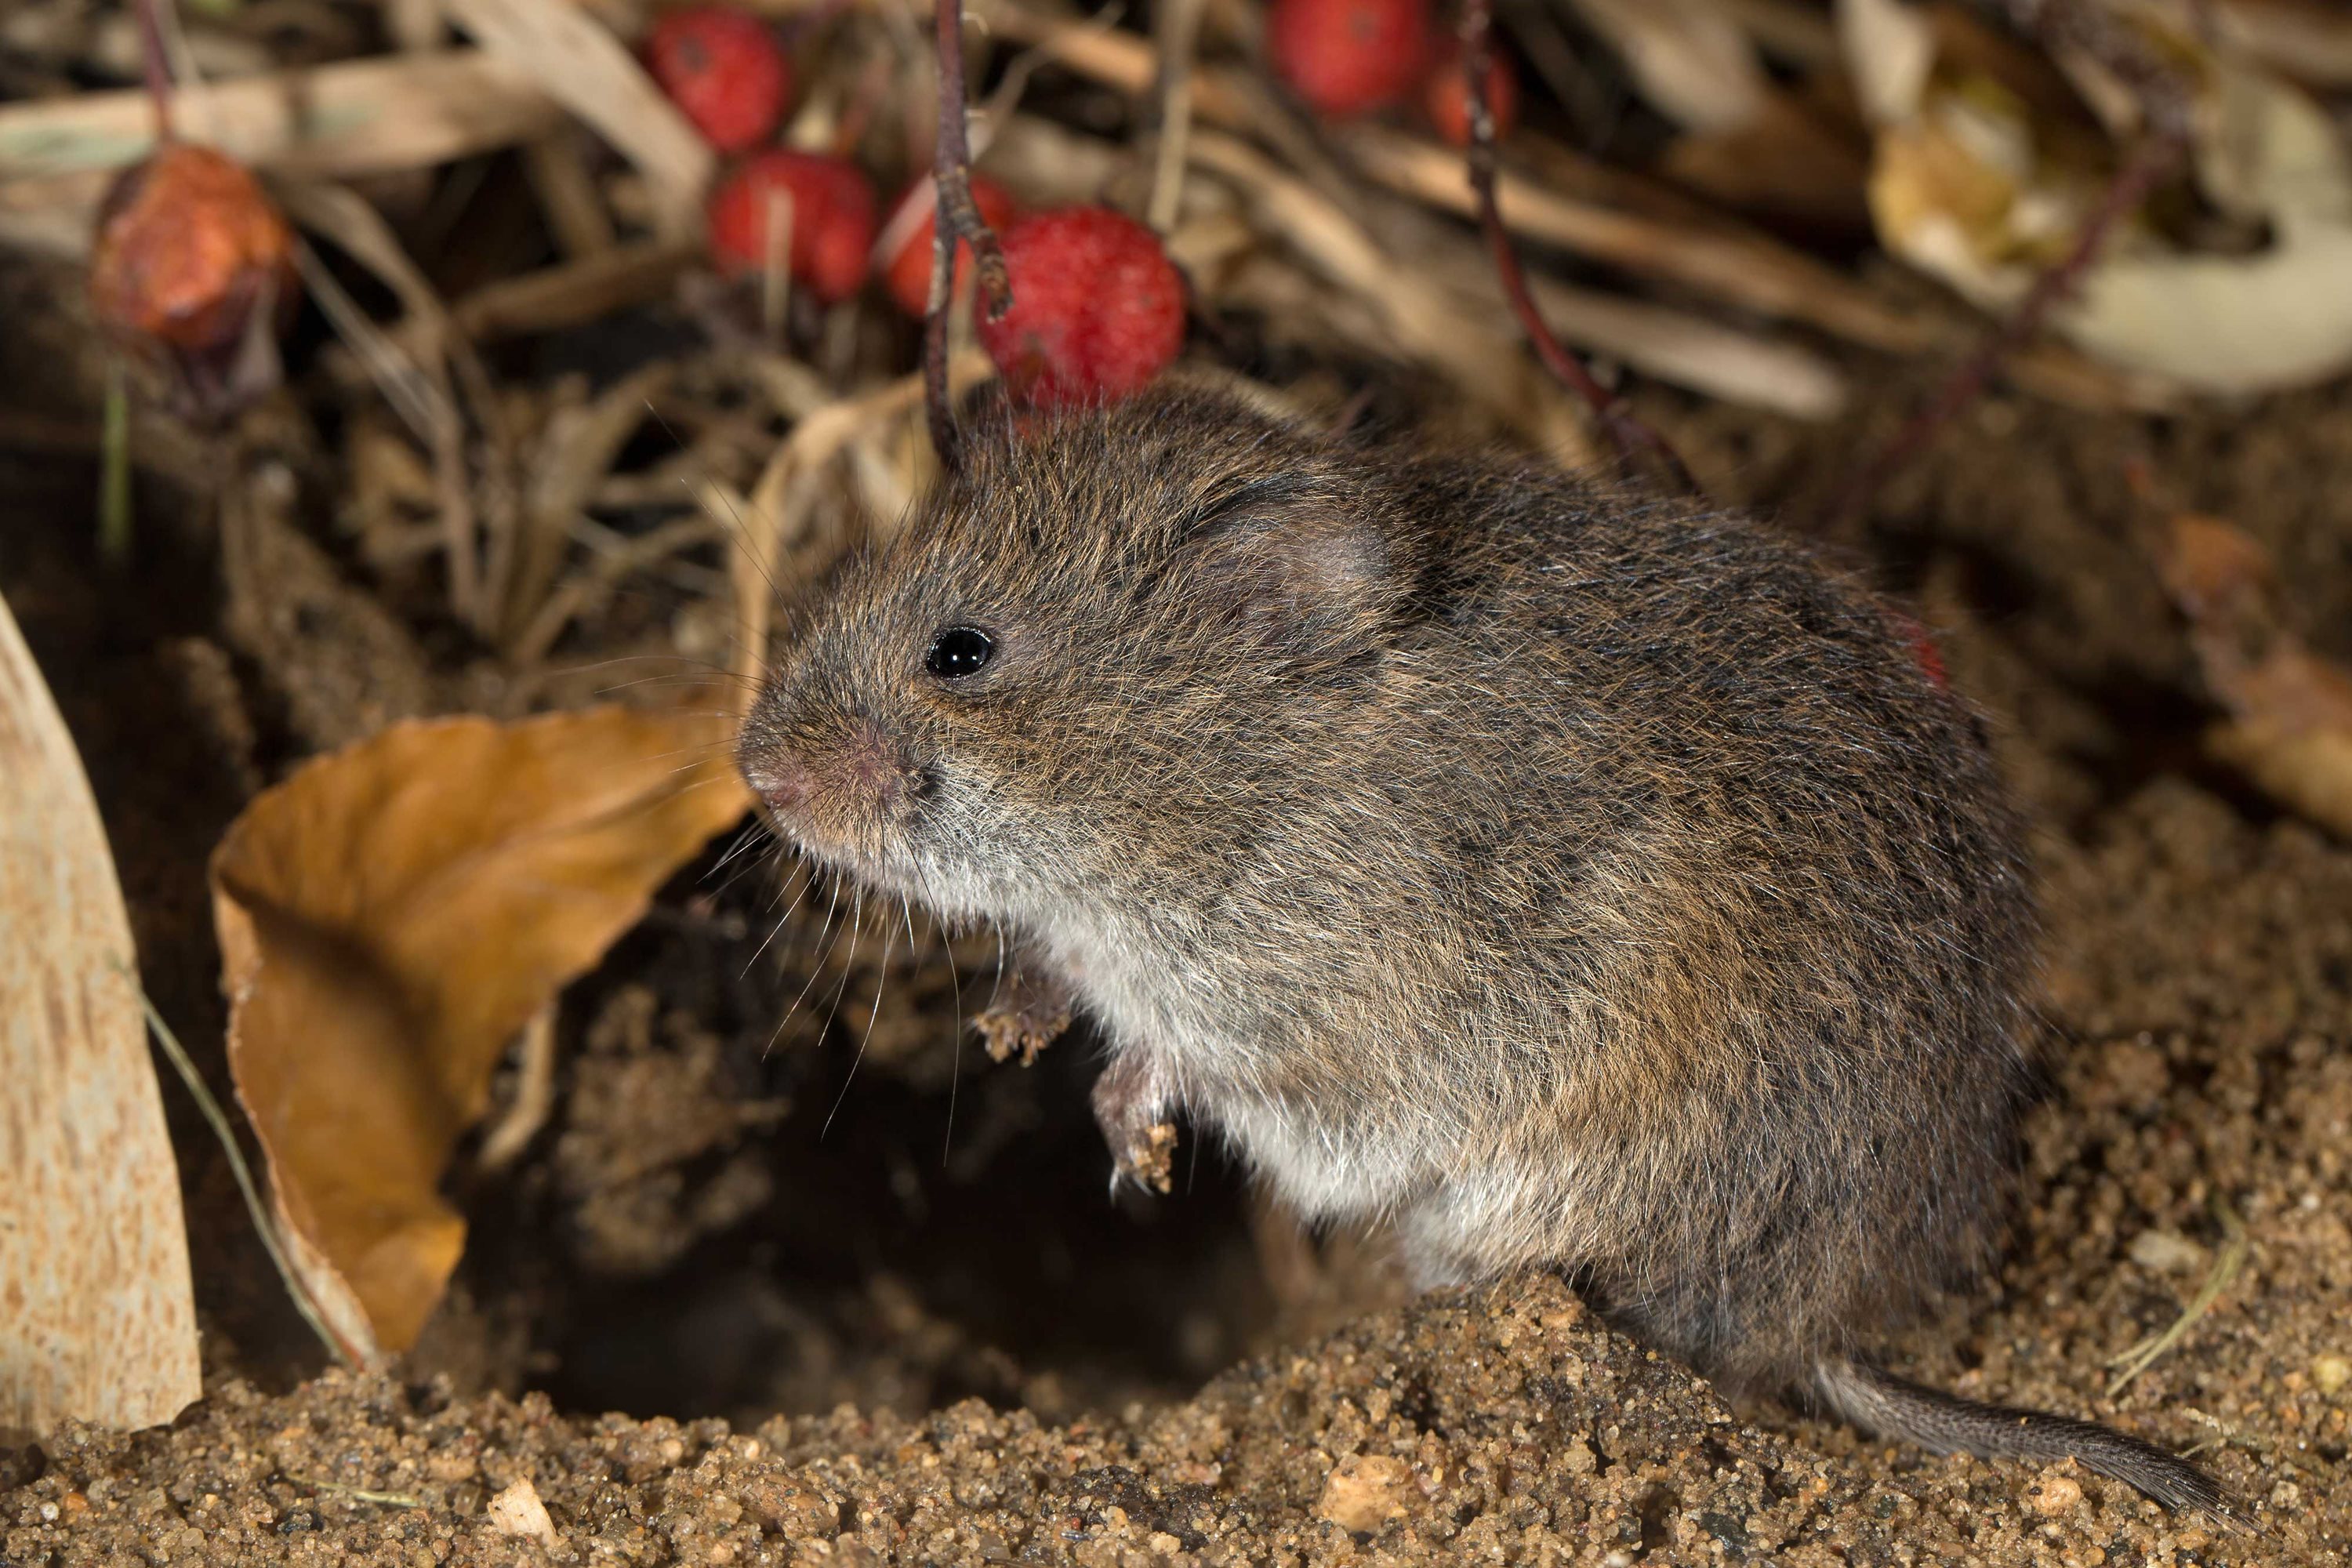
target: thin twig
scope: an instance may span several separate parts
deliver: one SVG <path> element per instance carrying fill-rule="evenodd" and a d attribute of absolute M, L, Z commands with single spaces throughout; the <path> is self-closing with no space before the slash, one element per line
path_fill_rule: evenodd
<path fill-rule="evenodd" d="M 1466 79 L 1471 139 L 1467 158 L 1469 181 L 1477 199 L 1480 218 L 1507 300 L 1538 357 L 1557 378 L 1588 403 L 1628 469 L 1639 468 L 1644 458 L 1664 469 L 1673 484 L 1694 497 L 1702 493 L 1678 455 L 1664 438 L 1623 407 L 1556 338 L 1534 304 L 1496 197 L 1497 157 L 1496 124 L 1487 94 L 1492 64 L 1492 0 L 1465 0 L 1460 32 Z"/>
<path fill-rule="evenodd" d="M 328 1480 L 318 1480 L 298 1476 L 289 1476 L 289 1479 L 314 1489 L 350 1499 L 354 1501 L 403 1509 L 423 1509 L 430 1506 L 426 1500 L 411 1494 L 362 1489 Z"/>
<path fill-rule="evenodd" d="M 975 261 L 980 303 L 991 321 L 1001 319 L 1013 300 L 1003 248 L 978 210 L 971 193 L 967 94 L 962 47 L 962 0 L 936 0 L 935 14 L 938 86 L 938 121 L 934 150 L 934 241 L 924 348 L 924 386 L 926 413 L 934 448 L 944 469 L 954 472 L 960 457 L 949 388 L 949 329 L 955 252 L 959 241 L 969 244 Z"/>
<path fill-rule="evenodd" d="M 1160 67 L 1160 121 L 1153 181 L 1146 217 L 1150 227 L 1163 235 L 1172 230 L 1180 211 L 1185 165 L 1185 149 L 1193 113 L 1192 68 L 1204 0 L 1165 0 L 1153 16 Z"/>
<path fill-rule="evenodd" d="M 525 1024 L 520 1037 L 520 1066 L 512 1101 L 497 1125 L 482 1139 L 476 1164 L 478 1172 L 487 1174 L 498 1173 L 513 1164 L 544 1126 L 554 1104 L 555 1005 L 551 1001 Z M 688 520 L 707 526 L 707 519 Z"/>
<path fill-rule="evenodd" d="M 2186 141 L 2157 134 L 2142 140 L 2082 227 L 2069 254 L 2041 274 L 2006 321 L 1992 331 L 1943 384 L 1932 400 L 1906 422 L 1864 467 L 1831 510 L 1831 525 L 1834 530 L 1858 518 L 1887 481 L 1919 455 L 1940 431 L 1980 395 L 2005 360 L 2039 332 L 2051 311 L 2074 291 L 2100 253 L 2112 228 L 2168 175 L 2186 151 Z"/>
<path fill-rule="evenodd" d="M 132 984 L 154 1037 L 182 1079 L 224 1151 L 257 1231 L 299 1314 L 338 1361 L 349 1368 L 362 1365 L 362 1361 L 330 1327 L 284 1249 L 274 1218 L 266 1208 L 228 1117 L 205 1082 L 173 1030 L 126 966 L 125 978 Z"/>
<path fill-rule="evenodd" d="M 2206 1279 L 2177 1320 L 2160 1333 L 2148 1337 L 2106 1363 L 2120 1369 L 2104 1392 L 2111 1399 L 2184 1338 L 2190 1328 L 2207 1312 L 2241 1271 L 2250 1253 L 2250 1239 L 2243 1223 L 2233 1211 L 2217 1199 L 2213 1208 L 2225 1231 L 2225 1241 Z"/>
<path fill-rule="evenodd" d="M 100 559 L 110 568 L 119 569 L 128 563 L 131 548 L 132 508 L 132 475 L 127 379 L 120 355 L 108 355 L 103 414 L 98 543 Z"/>

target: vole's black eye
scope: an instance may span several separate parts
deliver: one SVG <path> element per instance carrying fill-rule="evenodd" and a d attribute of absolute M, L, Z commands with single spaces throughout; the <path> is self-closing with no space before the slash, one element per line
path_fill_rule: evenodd
<path fill-rule="evenodd" d="M 939 632 L 926 655 L 925 667 L 931 675 L 945 679 L 955 679 L 974 674 L 987 664 L 994 653 L 994 640 L 982 629 L 969 626 L 954 626 Z"/>

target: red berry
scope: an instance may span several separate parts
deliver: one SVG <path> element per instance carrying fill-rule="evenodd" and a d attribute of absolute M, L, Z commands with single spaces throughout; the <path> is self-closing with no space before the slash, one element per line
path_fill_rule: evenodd
<path fill-rule="evenodd" d="M 789 273 L 825 303 L 835 303 L 856 293 L 866 271 L 877 226 L 876 199 L 864 174 L 846 159 L 781 149 L 761 153 L 739 165 L 719 184 L 710 198 L 708 216 L 711 250 L 721 270 L 736 275 L 761 270 L 766 266 L 776 225 L 790 222 Z"/>
<path fill-rule="evenodd" d="M 1451 42 L 1444 49 L 1423 87 L 1423 110 L 1439 137 L 1453 146 L 1466 148 L 1471 141 L 1467 73 L 1459 42 Z M 1487 78 L 1487 99 L 1498 142 L 1516 125 L 1518 87 L 1516 72 L 1499 49 L 1491 50 Z"/>
<path fill-rule="evenodd" d="M 909 316 L 921 317 L 927 312 L 935 230 L 936 205 L 929 179 L 919 180 L 901 201 L 899 210 L 919 200 L 929 208 L 886 268 L 886 287 L 890 296 Z M 995 182 L 976 174 L 970 176 L 974 203 L 983 221 L 1001 236 L 1013 221 L 1016 206 L 1011 195 Z M 959 243 L 956 255 L 954 281 L 959 283 L 971 253 L 968 243 Z"/>
<path fill-rule="evenodd" d="M 707 5 L 667 11 L 654 23 L 644 47 L 648 69 L 658 86 L 715 148 L 729 153 L 746 151 L 772 136 L 791 99 L 793 85 L 790 65 L 771 29 L 759 18 L 724 5 Z"/>
<path fill-rule="evenodd" d="M 1947 669 L 1937 644 L 1925 627 L 1915 625 L 1912 633 L 1913 652 L 1921 669 L 1937 689 L 1946 689 L 1948 685 Z"/>
<path fill-rule="evenodd" d="M 977 333 L 1013 394 L 1034 404 L 1051 406 L 1111 400 L 1140 389 L 1175 356 L 1183 339 L 1185 301 L 1183 282 L 1150 229 L 1112 210 L 1091 206 L 1057 209 L 1028 217 L 1012 226 L 1002 237 L 1014 299 L 1003 318 L 992 322 L 981 312 Z"/>
<path fill-rule="evenodd" d="M 254 310 L 268 300 L 287 299 L 294 282 L 293 236 L 285 220 L 245 166 L 208 147 L 169 142 L 119 179 L 101 204 L 89 274 L 90 297 L 96 317 L 119 333 L 194 357 L 230 352 L 243 340 Z"/>
<path fill-rule="evenodd" d="M 1272 67 L 1314 110 L 1329 117 L 1349 116 L 1384 108 L 1402 100 L 1423 76 L 1429 56 L 1430 24 L 1427 0 L 1273 0 L 1267 16 L 1266 42 Z"/>
<path fill-rule="evenodd" d="M 1937 689 L 1948 689 L 1948 675 L 1938 645 L 1926 626 L 1916 618 L 1898 609 L 1889 612 L 1895 629 L 1907 643 L 1915 663 Z"/>

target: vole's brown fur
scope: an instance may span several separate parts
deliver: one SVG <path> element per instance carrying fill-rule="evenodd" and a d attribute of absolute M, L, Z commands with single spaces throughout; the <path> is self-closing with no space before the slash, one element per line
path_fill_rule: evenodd
<path fill-rule="evenodd" d="M 1525 465 L 1357 449 L 1202 395 L 1165 393 L 1032 433 L 974 439 L 965 468 L 883 551 L 853 564 L 746 724 L 740 755 L 788 831 L 820 859 L 954 918 L 995 921 L 1098 1026 L 1112 1059 L 1097 1100 L 1118 1150 L 1171 1110 L 1220 1131 L 1279 1194 L 1311 1217 L 1389 1219 L 1426 1279 L 1473 1279 L 1527 1266 L 1570 1268 L 1615 1322 L 1733 1387 L 1802 1391 L 1891 1434 L 1986 1452 L 2073 1453 L 2173 1502 L 2218 1503 L 2201 1472 L 2107 1429 L 1974 1406 L 1885 1377 L 1860 1359 L 1874 1337 L 1981 1263 L 2011 1170 L 2023 1092 L 2033 926 L 2021 841 L 1972 710 L 1924 674 L 1900 617 L 1791 542 L 1740 519 L 1627 503 Z M 925 663 L 943 627 L 982 627 L 995 651 L 977 674 L 941 679 Z"/>

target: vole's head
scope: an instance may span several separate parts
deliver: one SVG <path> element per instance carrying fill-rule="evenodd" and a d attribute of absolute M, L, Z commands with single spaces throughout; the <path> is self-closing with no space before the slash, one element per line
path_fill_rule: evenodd
<path fill-rule="evenodd" d="M 1382 482 L 1329 443 L 1274 423 L 1223 399 L 1165 393 L 1028 431 L 972 431 L 962 477 L 927 500 L 898 536 L 847 566 L 835 592 L 796 635 L 742 731 L 738 759 L 782 828 L 820 860 L 951 916 L 1039 914 L 1103 881 L 1196 858 L 1204 840 L 1243 847 L 1303 783 L 1299 742 L 1374 690 L 1409 596 L 1410 547 Z"/>

